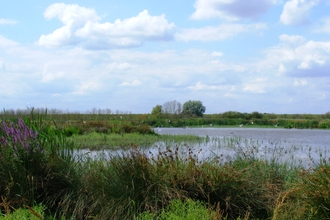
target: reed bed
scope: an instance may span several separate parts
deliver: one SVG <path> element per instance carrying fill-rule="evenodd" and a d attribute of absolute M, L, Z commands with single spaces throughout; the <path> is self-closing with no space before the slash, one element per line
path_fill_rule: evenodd
<path fill-rule="evenodd" d="M 119 134 L 113 133 L 107 134 L 101 133 L 94 132 L 83 135 L 74 135 L 67 138 L 67 139 L 75 144 L 76 148 L 83 149 L 97 150 L 108 149 L 117 149 L 130 147 L 134 145 L 141 147 L 148 147 L 152 146 L 158 142 L 163 142 L 167 144 L 178 143 L 178 142 L 195 143 L 204 140 L 204 138 L 196 136 L 190 135 L 168 135 L 146 134 L 142 135 L 137 133 L 131 133 Z"/>
<path fill-rule="evenodd" d="M 38 212 L 41 218 L 52 219 L 169 219 L 181 218 L 192 219 L 198 218 L 205 219 L 271 219 L 275 220 L 290 219 L 330 219 L 330 196 L 329 192 L 330 180 L 330 167 L 326 151 L 320 153 L 320 159 L 314 160 L 312 150 L 291 146 L 291 148 L 282 147 L 281 143 L 262 143 L 252 140 L 211 138 L 197 139 L 193 144 L 186 140 L 155 142 L 157 149 L 153 150 L 133 144 L 128 147 L 92 158 L 85 154 L 75 154 L 76 144 L 64 136 L 59 129 L 43 123 L 41 119 L 31 120 L 20 120 L 13 122 L 2 122 L 0 133 L 0 189 L 1 199 L 0 204 L 1 216 L 8 218 L 22 208 L 40 207 L 44 209 Z M 312 162 L 311 166 L 304 166 L 300 163 L 292 163 L 292 160 L 283 160 L 283 156 L 295 159 L 296 152 L 307 150 L 306 154 Z M 207 154 L 202 150 L 205 145 L 211 147 Z"/>

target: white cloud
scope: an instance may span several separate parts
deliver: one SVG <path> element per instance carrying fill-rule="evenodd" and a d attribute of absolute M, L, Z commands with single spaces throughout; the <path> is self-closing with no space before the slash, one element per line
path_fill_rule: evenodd
<path fill-rule="evenodd" d="M 96 91 L 102 88 L 102 84 L 100 82 L 89 80 L 91 81 L 88 81 L 80 82 L 80 84 L 76 86 L 74 93 L 75 94 L 81 94 L 79 95 L 90 93 L 94 91 Z"/>
<path fill-rule="evenodd" d="M 280 74 L 286 74 L 297 77 L 322 77 L 320 76 L 330 77 L 330 41 L 310 41 L 304 42 L 304 40 L 298 36 L 292 36 L 292 38 L 288 36 L 281 35 L 280 38 L 281 40 L 285 39 L 286 40 L 277 46 L 269 49 L 267 57 L 265 62 L 269 65 L 268 68 L 275 68 L 276 66 Z M 292 42 L 292 44 L 287 44 L 293 39 L 300 39 L 301 44 L 298 45 Z"/>
<path fill-rule="evenodd" d="M 64 24 L 64 26 L 47 35 L 42 35 L 38 42 L 39 45 L 47 47 L 63 46 L 68 45 L 80 45 L 85 48 L 90 49 L 106 49 L 132 47 L 140 46 L 142 44 L 147 41 L 164 41 L 171 40 L 173 37 L 174 24 L 167 21 L 164 15 L 156 16 L 151 16 L 147 10 L 142 11 L 136 16 L 122 20 L 118 19 L 113 23 L 108 22 L 100 23 L 101 19 L 93 9 L 90 9 L 76 5 L 67 5 L 63 3 L 56 3 L 48 7 L 43 15 L 48 19 L 57 18 Z"/>
<path fill-rule="evenodd" d="M 326 86 L 330 82 L 321 78 L 311 78 L 296 76 L 288 79 L 288 74 L 297 69 L 302 60 L 297 54 L 302 54 L 300 47 L 310 48 L 311 52 L 317 51 L 316 45 L 307 47 L 308 40 L 299 45 L 292 43 L 293 39 L 303 39 L 298 36 L 282 35 L 281 42 L 272 53 L 274 59 L 267 60 L 268 64 L 272 62 L 276 69 L 281 64 L 285 70 L 285 74 L 277 78 L 272 68 L 262 68 L 261 72 L 255 70 L 259 67 L 253 62 L 235 62 L 226 56 L 218 57 L 222 53 L 217 50 L 188 49 L 184 51 L 175 50 L 153 51 L 126 50 L 94 51 L 78 48 L 67 50 L 59 49 L 51 51 L 41 48 L 19 48 L 6 56 L 2 56 L 6 70 L 0 72 L 0 78 L 5 80 L 4 86 L 0 88 L 0 94 L 17 103 L 32 103 L 28 106 L 68 109 L 84 111 L 93 107 L 126 110 L 145 113 L 150 112 L 153 106 L 174 99 L 184 102 L 192 98 L 203 101 L 209 112 L 219 112 L 228 110 L 249 111 L 256 110 L 266 112 L 275 111 L 295 111 L 296 109 L 283 110 L 279 107 L 267 107 L 267 103 L 276 103 L 280 100 L 296 99 L 299 95 L 306 97 L 306 101 L 312 100 L 311 96 L 315 94 L 313 87 L 322 92 L 329 97 Z M 5 107 L 14 106 L 3 100 Z M 324 44 L 317 47 L 327 49 Z M 285 60 L 291 53 L 291 60 Z M 304 78 L 309 83 L 304 86 Z M 296 77 L 296 86 L 293 85 Z M 289 54 L 286 58 L 283 54 Z M 17 104 L 19 108 L 25 108 Z M 309 109 L 305 111 L 313 111 Z"/>
<path fill-rule="evenodd" d="M 281 42 L 287 45 L 300 45 L 304 43 L 305 42 L 305 38 L 299 35 L 291 35 L 283 34 L 279 37 L 281 41 Z"/>
<path fill-rule="evenodd" d="M 211 55 L 215 57 L 219 57 L 223 56 L 223 53 L 221 53 L 223 52 L 213 51 Z"/>
<path fill-rule="evenodd" d="M 120 63 L 114 62 L 112 63 L 108 65 L 107 64 L 107 69 L 112 70 L 122 70 L 131 69 L 135 67 L 136 66 L 129 63 L 125 62 Z"/>
<path fill-rule="evenodd" d="M 16 42 L 6 38 L 1 35 L 0 36 L 0 48 L 9 48 L 14 47 L 20 45 Z"/>
<path fill-rule="evenodd" d="M 329 17 L 325 17 L 321 19 L 322 24 L 314 28 L 314 32 L 319 33 L 323 33 L 330 34 L 330 17 L 328 16 Z"/>
<path fill-rule="evenodd" d="M 10 25 L 15 24 L 18 22 L 16 20 L 8 19 L 6 19 L 0 18 L 0 25 L 5 25 L 9 24 Z"/>
<path fill-rule="evenodd" d="M 193 4 L 196 10 L 191 16 L 192 19 L 198 19 L 196 20 L 204 19 L 208 19 L 216 17 L 227 20 L 236 20 L 244 18 L 252 19 L 256 19 L 262 14 L 266 12 L 270 7 L 278 2 L 278 0 L 219 0 L 198 0 Z"/>
<path fill-rule="evenodd" d="M 120 84 L 119 86 L 136 86 L 141 85 L 142 82 L 139 80 L 136 79 L 132 81 L 126 81 Z"/>
<path fill-rule="evenodd" d="M 65 77 L 65 73 L 61 71 L 56 73 L 48 72 L 44 71 L 43 74 L 43 78 L 42 76 L 41 82 L 48 82 L 52 81 L 56 79 L 64 78 Z"/>
<path fill-rule="evenodd" d="M 188 86 L 188 89 L 193 90 L 198 90 L 196 91 L 203 90 L 223 90 L 227 88 L 228 90 L 228 86 L 221 85 L 221 86 L 214 85 L 210 85 L 204 84 L 200 82 L 196 83 L 196 85 L 190 86 Z"/>
<path fill-rule="evenodd" d="M 251 82 L 244 83 L 243 87 L 243 91 L 255 93 L 264 93 L 268 92 L 266 91 L 267 81 L 269 81 L 265 78 L 256 78 L 258 79 L 251 80 Z"/>
<path fill-rule="evenodd" d="M 309 15 L 309 11 L 315 6 L 319 4 L 320 0 L 290 0 L 285 3 L 282 14 L 281 13 L 280 20 L 281 22 L 286 25 L 301 25 L 306 24 L 308 23 Z"/>
<path fill-rule="evenodd" d="M 292 85 L 297 86 L 306 86 L 308 83 L 306 79 L 294 79 L 294 84 Z"/>
<path fill-rule="evenodd" d="M 192 40 L 199 41 L 219 41 L 224 40 L 243 32 L 258 32 L 258 31 L 266 29 L 266 25 L 262 23 L 258 23 L 254 24 L 245 25 L 239 24 L 222 24 L 218 26 L 215 27 L 211 26 L 199 28 L 194 28 L 184 29 L 179 33 L 176 34 L 176 38 L 179 40 L 184 41 L 194 41 Z"/>

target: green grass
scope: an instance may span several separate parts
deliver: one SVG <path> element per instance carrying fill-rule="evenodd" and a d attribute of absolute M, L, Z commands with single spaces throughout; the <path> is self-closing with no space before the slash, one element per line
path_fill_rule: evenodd
<path fill-rule="evenodd" d="M 295 154 L 295 147 L 283 153 L 278 146 L 272 146 L 265 150 L 273 157 L 269 160 L 263 160 L 257 157 L 259 151 L 263 144 L 234 138 L 201 138 L 190 136 L 179 136 L 139 135 L 135 134 L 111 135 L 95 133 L 67 138 L 62 135 L 60 130 L 42 123 L 38 120 L 26 121 L 27 127 L 11 123 L 11 129 L 16 128 L 17 132 L 8 132 L 4 126 L 0 129 L 0 196 L 0 208 L 2 216 L 10 216 L 15 213 L 24 216 L 31 212 L 26 207 L 36 210 L 34 204 L 42 204 L 45 215 L 58 219 L 119 219 L 150 218 L 168 219 L 185 218 L 190 219 L 206 217 L 222 219 L 271 219 L 275 220 L 294 219 L 329 219 L 330 201 L 329 187 L 330 183 L 330 168 L 328 160 L 321 160 L 319 164 L 309 169 L 293 165 L 290 161 L 281 161 L 282 153 Z M 95 149 L 119 146 L 127 146 L 123 150 L 112 154 L 108 157 L 92 159 L 85 155 L 74 156 L 73 152 L 80 137 L 80 144 L 85 143 Z M 193 148 L 206 143 L 211 144 L 218 148 L 234 150 L 237 155 L 229 160 L 220 161 L 219 156 L 200 159 Z M 144 143 L 154 143 L 162 140 L 166 147 L 155 153 L 147 155 Z M 38 138 L 26 133 L 31 128 L 38 130 Z M 18 145 L 15 138 L 26 136 Z"/>
<path fill-rule="evenodd" d="M 24 220 L 43 220 L 45 217 L 44 210 L 45 212 L 45 207 L 42 205 L 36 205 L 38 206 L 31 207 L 27 206 L 24 208 L 20 208 L 11 213 L 7 213 L 1 216 L 0 214 L 0 220 L 19 220 L 17 219 Z"/>
<path fill-rule="evenodd" d="M 190 143 L 199 142 L 203 140 L 204 138 L 191 135 L 165 135 L 147 134 L 143 135 L 135 133 L 121 134 L 105 134 L 93 132 L 88 134 L 82 135 L 74 135 L 68 138 L 68 140 L 74 142 L 75 146 L 81 149 L 89 149 L 93 150 L 104 149 L 114 149 L 131 147 L 132 146 L 147 147 L 151 146 L 157 142 L 161 141 L 171 145 L 174 143 L 182 143 L 180 142 Z"/>
<path fill-rule="evenodd" d="M 174 199 L 167 207 L 163 209 L 158 213 L 143 212 L 137 217 L 133 219 L 138 220 L 152 220 L 156 219 L 161 220 L 197 220 L 195 219 L 204 220 L 214 220 L 219 219 L 222 217 L 214 211 L 208 208 L 206 204 L 199 201 L 194 201 L 190 199 L 183 201 L 178 199 Z"/>

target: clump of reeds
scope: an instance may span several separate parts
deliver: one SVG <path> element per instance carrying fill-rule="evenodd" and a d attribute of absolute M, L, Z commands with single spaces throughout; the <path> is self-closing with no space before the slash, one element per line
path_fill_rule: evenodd
<path fill-rule="evenodd" d="M 72 150 L 72 145 L 68 142 L 54 129 L 42 123 L 42 121 L 30 119 L 26 121 L 20 119 L 16 122 L 3 122 L 0 128 L 0 196 L 0 209 L 1 213 L 9 214 L 18 208 L 27 206 L 31 207 L 37 203 L 42 203 L 46 205 L 49 211 L 57 212 L 56 209 L 60 208 L 62 204 L 71 194 L 70 199 L 77 198 L 78 192 L 81 187 L 78 173 L 80 165 L 73 157 Z M 76 199 L 70 202 L 72 211 L 74 206 Z"/>
<path fill-rule="evenodd" d="M 84 175 L 83 179 L 86 189 L 97 202 L 95 212 L 95 218 L 122 218 L 127 219 L 140 213 L 147 211 L 151 213 L 157 213 L 176 199 L 182 200 L 189 199 L 202 202 L 208 204 L 208 208 L 216 210 L 228 219 L 234 219 L 248 215 L 252 218 L 269 218 L 275 205 L 277 196 L 284 187 L 285 171 L 280 166 L 276 167 L 266 162 L 255 160 L 246 161 L 238 160 L 222 165 L 210 161 L 198 161 L 198 156 L 187 147 L 186 151 L 168 148 L 154 155 L 150 152 L 141 152 L 136 148 L 111 156 L 110 160 L 89 161 L 89 169 Z M 188 155 L 180 155 L 184 151 Z"/>
<path fill-rule="evenodd" d="M 278 198 L 276 206 L 274 212 L 273 220 L 296 219 L 330 219 L 330 193 L 329 189 L 330 185 L 330 167 L 327 162 L 321 164 L 317 167 L 306 170 L 300 170 L 298 177 L 295 181 L 291 183 L 289 188 L 282 192 Z"/>
<path fill-rule="evenodd" d="M 3 207 L 7 206 L 5 209 L 9 211 L 15 207 L 26 203 L 31 204 L 35 200 L 34 191 L 38 190 L 38 188 L 34 186 L 38 178 L 37 178 L 41 172 L 46 161 L 45 158 L 45 152 L 38 138 L 38 132 L 28 127 L 21 118 L 17 123 L 9 122 L 3 122 L 0 128 L 0 190 L 2 197 Z"/>

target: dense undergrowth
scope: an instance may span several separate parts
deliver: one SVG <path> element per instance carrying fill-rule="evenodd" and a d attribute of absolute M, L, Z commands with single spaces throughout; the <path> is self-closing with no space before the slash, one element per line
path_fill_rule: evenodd
<path fill-rule="evenodd" d="M 22 209 L 30 213 L 42 206 L 42 213 L 32 215 L 38 219 L 181 219 L 195 219 L 202 215 L 212 219 L 330 219 L 330 197 L 329 189 L 330 181 L 330 166 L 327 160 L 322 160 L 317 166 L 307 169 L 291 166 L 273 161 L 258 160 L 253 154 L 241 154 L 233 160 L 222 163 L 212 158 L 199 160 L 198 155 L 187 145 L 178 147 L 170 146 L 156 153 L 147 154 L 135 145 L 104 158 L 92 159 L 84 155 L 73 154 L 74 143 L 65 138 L 63 131 L 52 124 L 45 123 L 39 115 L 33 116 L 13 121 L 3 121 L 0 126 L 0 203 L 1 215 L 8 219 Z"/>

